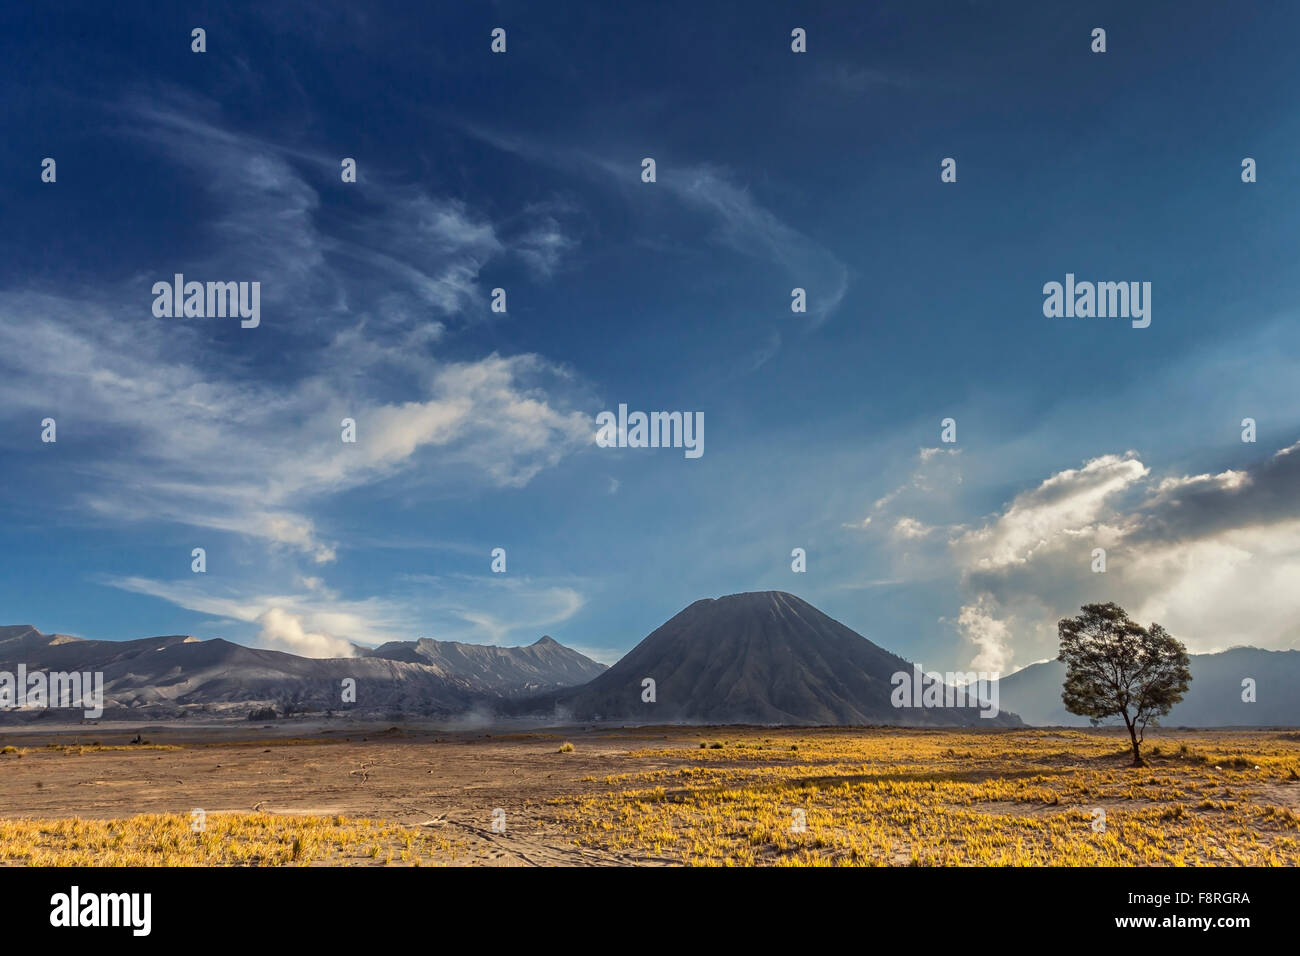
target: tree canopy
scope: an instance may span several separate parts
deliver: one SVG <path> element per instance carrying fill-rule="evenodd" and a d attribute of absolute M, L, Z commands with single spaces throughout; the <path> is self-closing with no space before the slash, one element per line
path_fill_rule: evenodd
<path fill-rule="evenodd" d="M 1191 678 L 1186 647 L 1155 622 L 1146 628 L 1131 620 L 1125 610 L 1114 603 L 1084 605 L 1079 616 L 1059 621 L 1060 659 L 1068 667 L 1061 697 L 1068 711 L 1090 718 L 1094 726 L 1111 717 L 1121 717 L 1130 734 L 1134 766 L 1143 765 L 1140 749 L 1146 727 L 1165 715 L 1186 694 Z"/>

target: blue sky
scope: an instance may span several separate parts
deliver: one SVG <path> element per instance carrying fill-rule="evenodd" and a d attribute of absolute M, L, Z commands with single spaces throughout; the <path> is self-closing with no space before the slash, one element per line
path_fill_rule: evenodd
<path fill-rule="evenodd" d="M 414 12 L 401 5 L 84 5 L 0 13 L 5 135 L 0 150 L 0 620 L 101 639 L 182 632 L 319 655 L 395 638 L 528 644 L 544 633 L 610 662 L 692 600 L 745 590 L 788 589 L 883 645 L 927 665 L 1009 670 L 1055 653 L 1055 621 L 1085 601 L 1114 599 L 1203 651 L 1240 643 L 1299 647 L 1300 507 L 1296 229 L 1295 9 L 1281 3 L 1246 12 L 1219 4 L 873 4 L 661 4 L 654 9 L 507 2 Z M 594 416 L 623 402 L 632 409 L 704 412 L 705 453 L 596 447 Z M 261 282 L 261 326 L 220 318 L 155 318 L 151 287 L 181 272 L 190 280 Z M 1065 278 L 1152 283 L 1151 327 L 1116 319 L 1045 318 L 1042 286 Z M 341 418 L 356 418 L 358 443 L 340 442 Z M 507 53 L 489 51 L 492 28 L 507 30 Z M 342 158 L 357 159 L 358 182 L 340 181 Z M 490 311 L 491 289 L 507 289 L 507 313 Z M 940 182 L 942 158 L 957 159 L 957 182 Z M 808 312 L 791 312 L 792 288 L 807 289 Z M 1092 28 L 1107 29 L 1107 52 L 1090 51 Z M 957 420 L 957 443 L 939 442 L 945 417 Z M 1258 182 L 1242 183 L 1242 158 L 1257 160 Z M 207 573 L 191 572 L 192 548 L 206 549 Z M 807 53 L 790 51 L 793 28 L 807 30 Z M 57 443 L 40 441 L 43 418 L 57 420 Z M 807 549 L 807 573 L 790 570 L 794 547 Z M 1107 573 L 1092 572 L 1093 548 L 1107 548 Z M 191 52 L 192 28 L 206 29 L 207 52 Z M 641 182 L 642 158 L 656 159 L 657 182 Z M 41 182 L 42 158 L 57 160 L 57 181 Z M 506 574 L 489 570 L 496 547 L 507 549 Z M 1241 441 L 1244 417 L 1257 420 L 1257 442 Z"/>

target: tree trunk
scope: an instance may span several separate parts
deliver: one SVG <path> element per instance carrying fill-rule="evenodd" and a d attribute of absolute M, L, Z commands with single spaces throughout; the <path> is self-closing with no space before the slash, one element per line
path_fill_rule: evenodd
<path fill-rule="evenodd" d="M 1126 725 L 1130 734 L 1133 757 L 1133 762 L 1132 766 L 1137 767 L 1145 766 L 1140 754 L 1140 747 L 1134 724 L 1128 721 L 1126 716 Z"/>

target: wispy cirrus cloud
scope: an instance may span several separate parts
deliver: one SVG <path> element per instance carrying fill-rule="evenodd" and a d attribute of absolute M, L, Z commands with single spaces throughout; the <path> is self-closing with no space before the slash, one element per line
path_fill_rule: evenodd
<path fill-rule="evenodd" d="M 214 104 L 171 90 L 158 98 L 130 97 L 121 110 L 125 135 L 144 138 L 205 190 L 213 207 L 206 250 L 166 269 L 206 278 L 263 280 L 266 321 L 260 332 L 275 339 L 285 367 L 273 378 L 250 370 L 268 345 L 256 332 L 239 339 L 233 362 L 213 357 L 214 320 L 157 319 L 151 316 L 148 271 L 116 284 L 110 301 L 91 287 L 54 294 L 23 290 L 0 292 L 0 398 L 12 414 L 55 409 L 82 429 L 111 436 L 131 454 L 104 455 L 89 467 L 102 478 L 83 500 L 99 516 L 126 521 L 145 516 L 240 534 L 305 554 L 320 564 L 334 559 L 337 544 L 323 539 L 310 507 L 331 495 L 416 469 L 435 483 L 453 472 L 516 488 L 589 442 L 589 420 L 572 405 L 580 389 L 567 370 L 535 354 L 444 360 L 434 350 L 446 337 L 445 319 L 460 315 L 481 295 L 476 282 L 483 263 L 510 251 L 491 223 L 458 200 L 433 197 L 414 186 L 386 186 L 368 176 L 366 209 L 335 230 L 325 223 L 312 171 L 337 175 L 336 159 L 281 148 L 224 126 Z M 553 266 L 564 243 L 553 227 L 522 250 Z M 342 418 L 356 420 L 358 440 L 353 446 L 338 440 Z M 323 303 L 330 319 L 330 334 L 319 335 Z M 429 306 L 445 321 L 429 321 Z M 440 468 L 428 468 L 433 448 Z"/>
<path fill-rule="evenodd" d="M 59 503 L 111 527 L 161 521 L 222 532 L 317 568 L 330 565 L 349 544 L 330 529 L 337 495 L 395 480 L 432 490 L 521 487 L 591 442 L 588 394 L 569 369 L 535 353 L 442 355 L 446 343 L 486 299 L 479 271 L 492 260 L 518 255 L 539 276 L 557 269 L 573 246 L 554 217 L 536 209 L 523 209 L 502 229 L 463 200 L 432 195 L 419 186 L 390 183 L 371 168 L 350 195 L 358 205 L 345 217 L 332 216 L 322 190 L 338 187 L 338 158 L 278 146 L 229 127 L 211 103 L 170 90 L 156 98 L 130 97 L 118 112 L 124 137 L 143 139 L 204 195 L 212 212 L 200 225 L 198 242 L 161 268 L 151 262 L 130 275 L 63 283 L 58 292 L 13 287 L 0 293 L 0 416 L 24 422 L 57 415 L 64 461 L 84 475 L 73 500 Z M 422 618 L 405 601 L 426 608 L 436 603 L 436 594 L 367 601 L 342 601 L 315 575 L 299 575 L 276 593 L 264 581 L 225 579 L 218 597 L 200 585 L 124 577 L 115 586 L 256 629 L 256 643 L 315 656 L 345 654 L 351 644 L 408 637 Z M 158 319 L 151 314 L 151 285 L 177 271 L 195 279 L 262 281 L 264 322 L 255 332 L 223 327 L 220 319 Z M 496 605 L 499 595 L 454 582 L 458 613 L 443 615 L 455 633 L 497 640 L 515 631 L 515 619 Z M 542 602 L 551 620 L 563 620 L 582 600 L 572 591 Z M 356 443 L 340 441 L 345 417 L 356 422 Z"/>
<path fill-rule="evenodd" d="M 840 305 L 848 288 L 849 270 L 836 256 L 757 202 L 750 190 L 740 184 L 726 170 L 713 166 L 700 165 L 664 172 L 661 182 L 689 205 L 712 212 L 717 224 L 716 235 L 719 241 L 743 254 L 780 267 L 793 283 L 807 291 L 810 326 L 815 328 L 823 324 Z"/>
<path fill-rule="evenodd" d="M 849 287 L 850 270 L 836 254 L 765 206 L 731 169 L 715 164 L 657 165 L 656 184 L 683 207 L 706 215 L 712 224 L 711 240 L 744 256 L 779 268 L 794 286 L 806 289 L 809 330 L 823 325 L 841 305 Z M 627 189 L 639 184 L 640 157 L 619 162 L 606 155 L 571 146 L 558 146 L 465 122 L 463 130 L 498 149 L 565 171 L 594 171 L 611 187 Z M 774 344 L 770 336 L 756 350 L 755 369 L 765 363 L 780 343 L 779 336 Z"/>
<path fill-rule="evenodd" d="M 336 345 L 319 348 L 315 373 L 291 383 L 213 375 L 186 359 L 190 339 L 170 336 L 159 319 L 110 311 L 86 301 L 5 292 L 0 297 L 0 351 L 23 361 L 4 364 L 0 398 L 11 414 L 43 414 L 57 408 L 67 427 L 115 438 L 119 454 L 106 453 L 88 466 L 101 477 L 83 499 L 99 515 L 126 519 L 151 517 L 243 534 L 292 548 L 323 562 L 333 557 L 333 545 L 320 540 L 313 517 L 301 510 L 332 495 L 415 469 L 436 449 L 440 467 L 422 473 L 426 481 L 450 480 L 458 470 L 503 487 L 517 487 L 590 442 L 591 419 L 568 404 L 575 387 L 566 372 L 536 355 L 490 356 L 462 363 L 427 360 L 410 400 L 380 400 L 358 387 L 358 373 L 402 365 L 409 356 L 401 344 L 372 344 L 363 356 Z M 349 416 L 357 422 L 357 443 L 340 441 L 340 422 Z"/>
<path fill-rule="evenodd" d="M 932 505 L 936 499 L 946 498 L 963 482 L 958 460 L 962 450 L 955 447 L 927 447 L 920 449 L 907 477 L 903 482 L 874 500 L 867 514 L 859 519 L 842 523 L 843 528 L 862 530 L 869 528 L 875 519 L 886 517 L 899 508 L 922 502 Z M 897 537 L 912 539 L 927 536 L 916 532 L 928 526 L 907 514 L 891 518 L 889 524 Z"/>

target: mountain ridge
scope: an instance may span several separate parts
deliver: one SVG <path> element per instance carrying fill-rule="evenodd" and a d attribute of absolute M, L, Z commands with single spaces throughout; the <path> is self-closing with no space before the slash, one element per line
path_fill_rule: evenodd
<path fill-rule="evenodd" d="M 892 724 L 922 726 L 1018 726 L 1020 720 L 1005 711 L 985 719 L 972 708 L 894 707 L 891 701 L 894 674 L 912 672 L 912 663 L 880 647 L 797 596 L 784 591 L 760 591 L 696 600 L 654 631 L 591 683 L 554 696 L 555 711 L 580 719 L 637 719 L 649 722 L 796 724 Z M 642 700 L 646 679 L 654 680 L 655 701 Z"/>
<path fill-rule="evenodd" d="M 1242 644 L 1220 652 L 1188 655 L 1192 679 L 1183 700 L 1160 722 L 1166 726 L 1211 727 L 1242 726 L 1300 726 L 1300 702 L 1293 690 L 1300 678 L 1300 650 L 1268 650 Z M 1057 660 L 1039 661 L 1001 679 L 999 692 L 1003 705 L 1014 710 L 1033 726 L 1091 726 L 1088 718 L 1066 712 L 1060 697 L 1066 666 Z M 1242 700 L 1244 679 L 1254 680 L 1255 699 L 1252 703 Z"/>
<path fill-rule="evenodd" d="M 475 716 L 642 723 L 714 723 L 1005 727 L 1029 725 L 1088 726 L 1087 719 L 1066 713 L 1060 699 L 1064 666 L 1055 661 L 1038 662 L 999 680 L 985 698 L 999 713 L 982 718 L 979 707 L 894 707 L 893 693 L 898 674 L 912 672 L 912 662 L 877 645 L 797 596 L 783 591 L 744 592 L 694 601 L 647 635 L 610 668 L 545 635 L 528 645 L 505 647 L 420 638 L 361 649 L 353 658 L 316 659 L 214 639 L 202 641 L 188 635 L 164 635 L 124 641 L 103 641 L 43 633 L 31 625 L 0 626 L 0 670 L 12 670 L 21 661 L 31 670 L 103 672 L 106 717 L 234 716 L 272 706 L 278 713 L 343 711 L 386 718 Z M 1269 651 L 1243 645 L 1211 655 L 1191 655 L 1193 680 L 1187 696 L 1163 723 L 1174 726 L 1300 726 L 1300 704 L 1289 691 L 1300 678 L 1300 651 Z M 0 711 L 0 719 L 30 720 L 55 712 Z M 1256 681 L 1257 702 L 1241 701 L 1244 678 Z M 347 679 L 355 681 L 356 701 L 343 702 L 340 688 Z"/>
<path fill-rule="evenodd" d="M 366 652 L 363 656 L 425 664 L 474 680 L 507 696 L 516 696 L 578 685 L 593 679 L 605 670 L 605 666 L 556 641 L 548 635 L 544 635 L 532 644 L 514 647 L 475 644 L 420 638 L 413 642 L 389 642 Z"/>
<path fill-rule="evenodd" d="M 371 716 L 453 716 L 505 697 L 535 689 L 493 681 L 491 673 L 459 671 L 444 661 L 400 661 L 377 656 L 324 659 L 307 658 L 281 651 L 250 647 L 220 638 L 201 640 L 189 635 L 166 635 L 122 641 L 105 641 L 44 634 L 30 625 L 0 627 L 0 670 L 15 672 L 20 663 L 29 671 L 103 672 L 105 717 L 181 717 L 193 714 L 218 717 L 238 716 L 271 707 L 276 713 L 350 711 Z M 562 657 L 560 671 L 577 666 L 576 658 L 595 668 L 604 667 L 555 642 L 534 644 L 534 678 L 543 673 L 546 656 Z M 0 719 L 17 720 L 43 719 L 58 710 L 0 710 Z M 355 703 L 343 701 L 344 680 L 355 681 Z"/>

